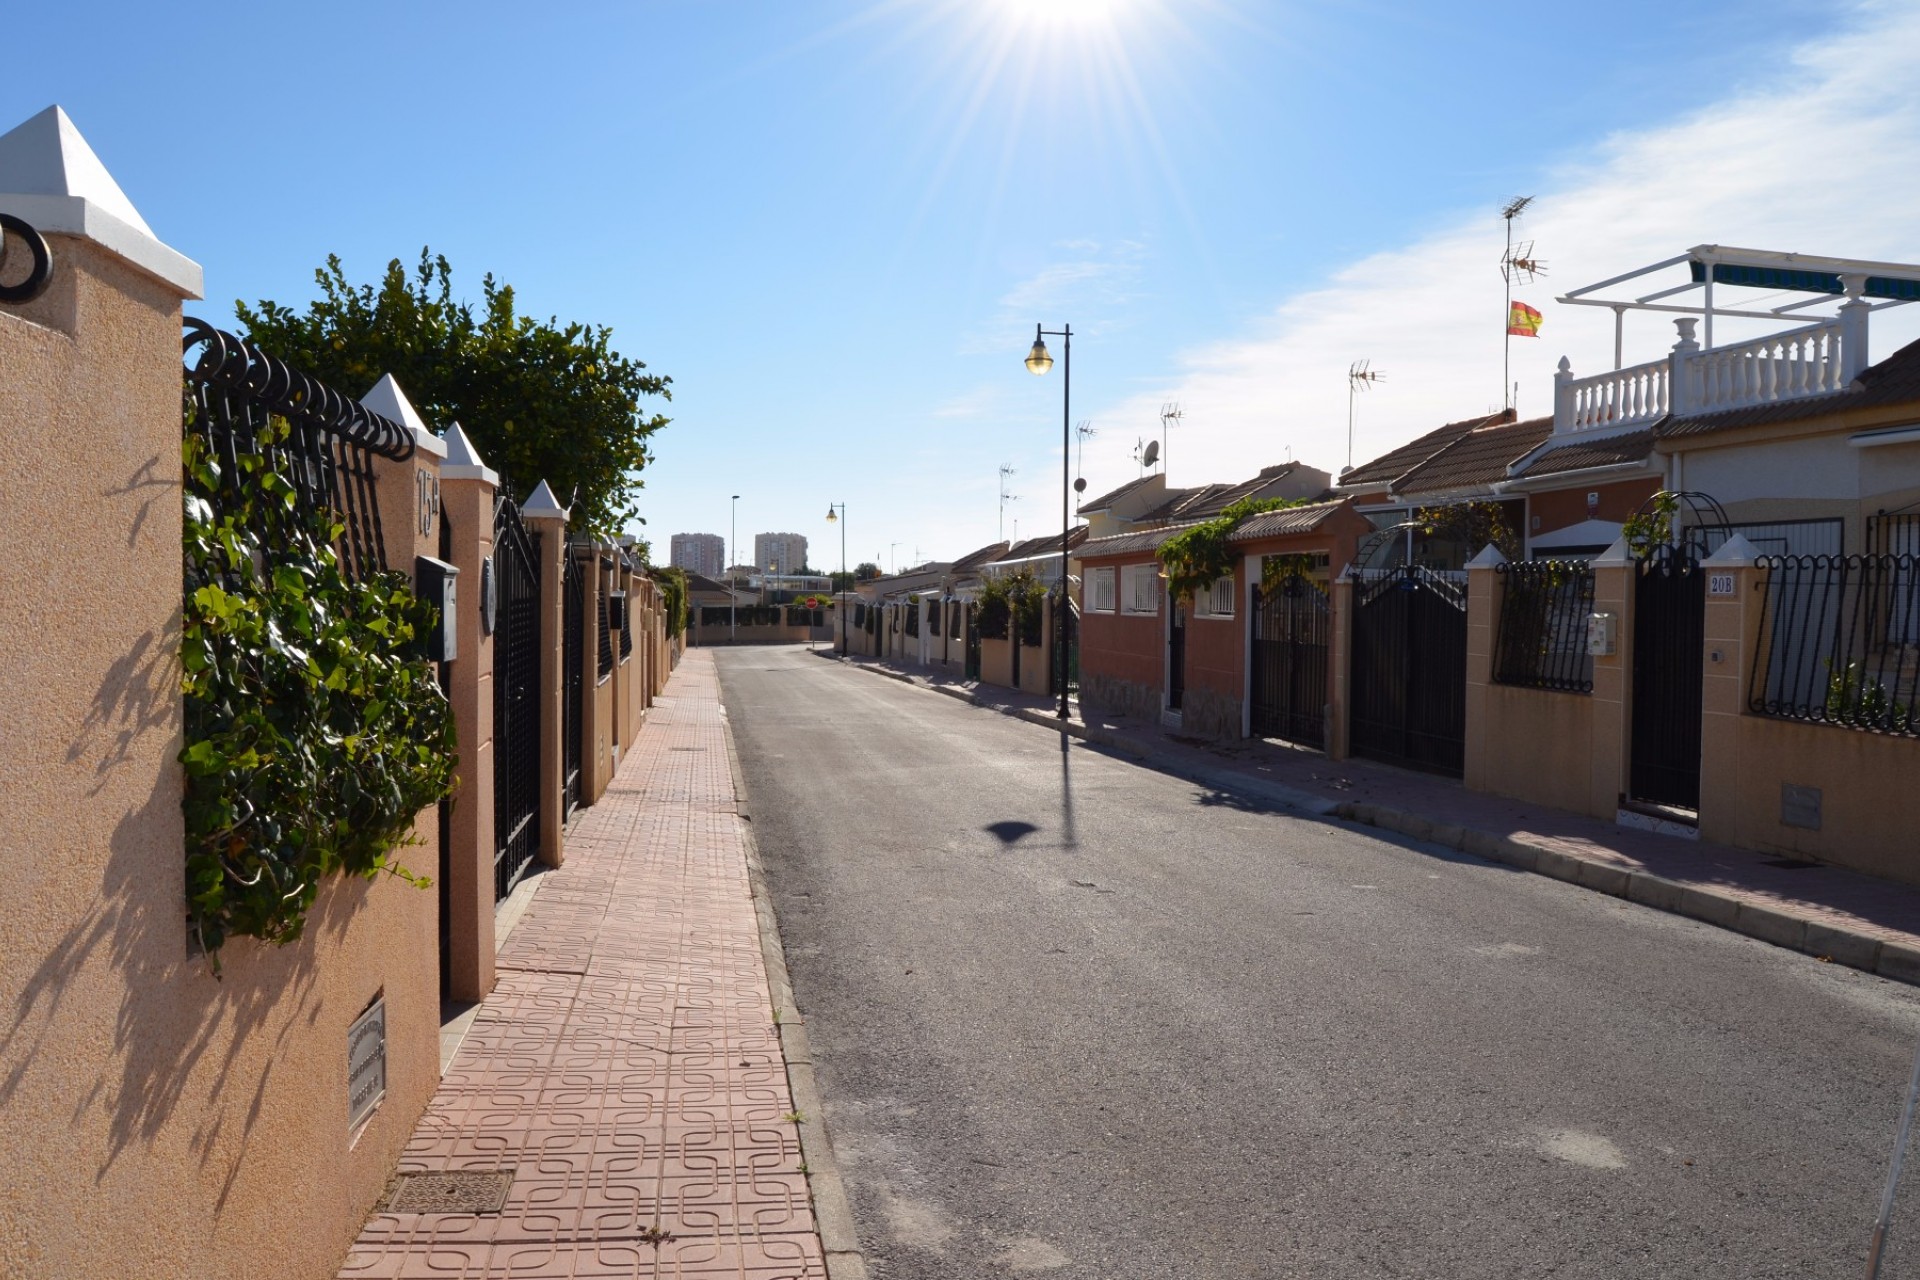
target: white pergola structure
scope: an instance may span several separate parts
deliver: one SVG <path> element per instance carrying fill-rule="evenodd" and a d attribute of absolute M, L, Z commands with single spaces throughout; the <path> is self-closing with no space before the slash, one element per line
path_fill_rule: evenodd
<path fill-rule="evenodd" d="M 1667 259 L 1571 291 L 1555 299 L 1563 304 L 1611 308 L 1615 315 L 1615 369 L 1622 368 L 1624 314 L 1630 310 L 1673 313 L 1703 317 L 1702 350 L 1712 350 L 1715 315 L 1774 321 L 1802 318 L 1798 313 L 1815 312 L 1809 319 L 1827 319 L 1815 310 L 1825 305 L 1872 299 L 1866 309 L 1878 310 L 1920 301 L 1920 265 L 1842 258 L 1702 244 Z M 1634 297 L 1611 296 L 1618 286 L 1650 277 L 1684 266 L 1687 278 Z M 1765 306 L 1764 296 L 1783 293 L 1814 294 L 1775 306 Z M 1727 289 L 1736 290 L 1728 306 Z M 1723 291 L 1716 300 L 1716 285 Z"/>

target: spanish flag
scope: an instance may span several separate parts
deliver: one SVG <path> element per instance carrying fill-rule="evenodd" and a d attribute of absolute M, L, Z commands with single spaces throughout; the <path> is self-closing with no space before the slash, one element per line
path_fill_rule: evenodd
<path fill-rule="evenodd" d="M 1542 312 L 1522 302 L 1515 301 L 1510 304 L 1509 319 L 1507 333 L 1512 336 L 1537 337 L 1542 323 Z"/>

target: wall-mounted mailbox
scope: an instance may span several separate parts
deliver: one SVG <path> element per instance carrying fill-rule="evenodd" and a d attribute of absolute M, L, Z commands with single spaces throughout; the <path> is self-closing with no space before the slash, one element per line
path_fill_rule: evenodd
<path fill-rule="evenodd" d="M 480 618 L 483 635 L 493 635 L 496 629 L 497 601 L 497 577 L 494 557 L 490 556 L 483 559 L 482 566 L 480 606 Z"/>
<path fill-rule="evenodd" d="M 1613 656 L 1616 651 L 1616 617 L 1610 613 L 1592 613 L 1589 618 L 1587 642 L 1587 652 L 1593 656 Z"/>
<path fill-rule="evenodd" d="M 442 662 L 454 661 L 457 655 L 456 616 L 456 582 L 459 571 L 457 566 L 431 557 L 419 556 L 416 560 L 416 592 L 424 600 L 436 608 L 438 615 L 434 629 L 426 638 L 426 656 L 429 661 Z"/>
<path fill-rule="evenodd" d="M 628 608 L 628 592 L 616 590 L 610 592 L 608 598 L 609 628 L 625 632 L 628 628 L 627 614 Z"/>

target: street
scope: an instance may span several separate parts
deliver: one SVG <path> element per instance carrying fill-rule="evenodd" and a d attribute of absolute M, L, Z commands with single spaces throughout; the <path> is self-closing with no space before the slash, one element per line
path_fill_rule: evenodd
<path fill-rule="evenodd" d="M 789 648 L 720 649 L 716 655 L 751 818 L 825 1099 L 826 1117 L 872 1273 L 888 1280 L 1037 1273 L 1062 1277 L 1834 1277 L 1859 1275 L 1920 1019 L 1913 989 L 1569 885 L 1327 820 L 1301 818 L 1197 787 L 1020 722 Z M 1914 1274 L 1920 1216 L 1905 1199 L 1885 1275 Z"/>

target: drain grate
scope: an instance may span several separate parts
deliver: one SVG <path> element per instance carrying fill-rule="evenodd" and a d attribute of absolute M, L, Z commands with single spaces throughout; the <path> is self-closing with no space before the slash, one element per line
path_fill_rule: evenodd
<path fill-rule="evenodd" d="M 513 1169 L 493 1172 L 467 1172 L 402 1174 L 388 1202 L 387 1211 L 393 1213 L 441 1214 L 496 1214 L 502 1211 L 513 1177 Z"/>

